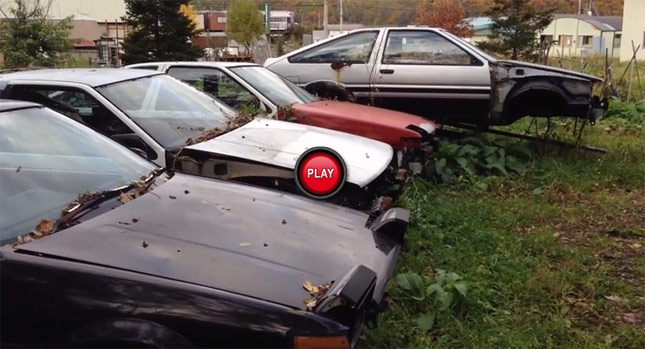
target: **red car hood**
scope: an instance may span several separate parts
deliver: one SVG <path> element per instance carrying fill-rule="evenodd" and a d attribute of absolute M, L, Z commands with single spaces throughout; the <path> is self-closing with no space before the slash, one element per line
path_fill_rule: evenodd
<path fill-rule="evenodd" d="M 337 130 L 386 142 L 396 148 L 401 148 L 406 140 L 412 140 L 416 143 L 426 134 L 433 134 L 437 126 L 434 122 L 414 115 L 387 109 L 373 107 L 354 103 L 325 100 L 302 104 L 296 104 L 292 106 L 297 122 Z M 407 146 L 413 145 L 408 141 Z"/>

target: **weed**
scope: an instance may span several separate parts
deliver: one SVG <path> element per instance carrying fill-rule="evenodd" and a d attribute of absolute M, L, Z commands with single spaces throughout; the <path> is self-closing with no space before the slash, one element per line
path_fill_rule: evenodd
<path fill-rule="evenodd" d="M 397 266 L 397 276 L 389 285 L 391 308 L 379 318 L 380 326 L 369 330 L 364 336 L 361 346 L 378 348 L 479 347 L 527 348 L 532 347 L 645 348 L 645 246 L 645 129 L 605 131 L 614 120 L 632 120 L 627 117 L 611 115 L 586 130 L 582 142 L 609 149 L 607 154 L 600 154 L 540 144 L 518 143 L 529 150 L 530 159 L 514 153 L 526 170 L 515 172 L 504 162 L 505 177 L 498 166 L 485 167 L 484 145 L 495 147 L 495 162 L 502 158 L 499 149 L 504 149 L 504 159 L 509 155 L 510 142 L 502 146 L 494 143 L 495 138 L 485 138 L 480 142 L 458 142 L 441 150 L 433 163 L 434 181 L 416 180 L 409 185 L 401 203 L 413 212 L 415 219 L 406 236 L 406 242 Z M 463 157 L 475 167 L 476 182 L 486 182 L 485 191 L 468 181 L 468 172 L 456 161 Z M 441 158 L 453 172 L 444 182 L 435 166 Z M 454 271 L 451 282 L 443 272 L 443 282 L 438 281 L 439 269 Z M 462 293 L 454 285 L 464 281 L 467 292 Z M 522 121 L 511 128 L 525 128 L 531 120 Z M 560 138 L 573 140 L 574 134 L 561 133 Z M 643 126 L 643 121 L 635 120 L 632 124 Z"/>

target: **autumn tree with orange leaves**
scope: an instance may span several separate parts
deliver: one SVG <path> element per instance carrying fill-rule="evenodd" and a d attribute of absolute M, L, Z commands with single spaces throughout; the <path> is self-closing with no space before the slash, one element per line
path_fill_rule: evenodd
<path fill-rule="evenodd" d="M 437 0 L 428 5 L 422 2 L 417 6 L 415 23 L 418 25 L 424 25 L 443 28 L 455 35 L 466 38 L 474 35 L 474 28 L 464 18 L 464 9 L 459 1 L 449 0 Z"/>

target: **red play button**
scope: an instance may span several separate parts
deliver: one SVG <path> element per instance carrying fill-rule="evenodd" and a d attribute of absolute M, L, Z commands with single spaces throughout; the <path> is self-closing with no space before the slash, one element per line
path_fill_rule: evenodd
<path fill-rule="evenodd" d="M 340 190 L 346 179 L 346 168 L 344 162 L 337 153 L 330 149 L 319 147 L 307 150 L 298 160 L 296 168 L 296 178 L 298 186 L 308 195 L 315 198 L 324 199 L 332 196 Z"/>

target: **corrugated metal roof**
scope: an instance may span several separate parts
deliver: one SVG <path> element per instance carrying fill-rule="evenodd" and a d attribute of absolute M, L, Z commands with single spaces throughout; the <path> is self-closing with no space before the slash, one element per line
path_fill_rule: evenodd
<path fill-rule="evenodd" d="M 553 19 L 562 18 L 570 18 L 579 19 L 583 21 L 587 22 L 592 25 L 596 28 L 603 31 L 622 31 L 622 24 L 623 20 L 622 16 L 595 16 L 572 14 L 555 14 Z"/>

